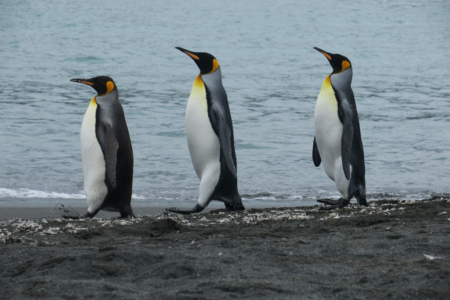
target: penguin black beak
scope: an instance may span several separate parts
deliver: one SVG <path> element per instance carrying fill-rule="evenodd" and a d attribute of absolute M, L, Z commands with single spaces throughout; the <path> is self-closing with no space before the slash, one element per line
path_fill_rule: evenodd
<path fill-rule="evenodd" d="M 330 61 L 332 60 L 331 55 L 331 53 L 329 53 L 317 47 L 313 47 L 313 48 L 321 53 Z"/>
<path fill-rule="evenodd" d="M 183 52 L 195 60 L 200 60 L 198 56 L 192 53 L 195 53 L 193 52 L 180 47 L 174 47 L 177 49 L 181 51 L 182 52 Z"/>
<path fill-rule="evenodd" d="M 86 79 L 79 79 L 75 78 L 70 80 L 72 82 L 82 83 L 90 86 L 94 86 L 94 83 L 90 82 Z"/>

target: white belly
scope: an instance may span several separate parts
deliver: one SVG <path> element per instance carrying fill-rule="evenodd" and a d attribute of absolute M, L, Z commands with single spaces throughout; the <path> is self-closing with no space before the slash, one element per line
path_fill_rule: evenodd
<path fill-rule="evenodd" d="M 202 181 L 204 174 L 208 174 L 209 189 L 213 189 L 217 183 L 220 175 L 220 145 L 218 137 L 212 128 L 209 118 L 207 108 L 206 93 L 203 81 L 199 75 L 195 80 L 187 106 L 186 113 L 186 132 L 188 145 L 193 165 L 198 176 Z"/>
<path fill-rule="evenodd" d="M 341 141 L 343 126 L 338 117 L 337 110 L 337 105 L 332 105 L 331 101 L 328 99 L 319 95 L 316 105 L 314 118 L 315 124 L 315 131 L 316 141 L 322 161 L 325 172 L 332 180 L 335 180 L 335 170 L 336 160 L 341 160 Z"/>
<path fill-rule="evenodd" d="M 217 170 L 212 175 L 218 178 L 220 174 L 220 145 L 218 137 L 213 130 L 207 113 L 206 102 L 201 99 L 190 97 L 188 103 L 186 113 L 186 131 L 189 150 L 194 168 L 200 180 L 208 167 Z"/>
<path fill-rule="evenodd" d="M 105 161 L 101 147 L 97 140 L 95 131 L 96 115 L 97 106 L 94 98 L 91 102 L 86 112 L 82 123 L 81 132 L 81 145 L 82 159 L 84 178 L 84 188 L 86 196 L 87 196 L 88 210 L 91 213 L 95 212 L 102 204 L 107 194 L 107 187 L 105 183 Z"/>
<path fill-rule="evenodd" d="M 343 171 L 341 152 L 341 141 L 343 129 L 343 125 L 338 116 L 338 105 L 328 77 L 325 81 L 317 100 L 314 117 L 315 127 L 315 133 L 316 141 L 324 170 L 329 178 L 335 181 L 336 186 L 344 198 L 347 199 L 348 195 L 349 180 L 347 180 Z"/>

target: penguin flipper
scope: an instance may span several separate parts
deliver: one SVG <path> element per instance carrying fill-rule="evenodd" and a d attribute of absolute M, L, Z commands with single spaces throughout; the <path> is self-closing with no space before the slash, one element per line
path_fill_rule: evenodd
<path fill-rule="evenodd" d="M 314 165 L 317 167 L 321 164 L 321 159 L 320 154 L 318 150 L 318 147 L 316 142 L 316 138 L 314 136 L 313 149 L 313 153 L 312 153 Z"/>
<path fill-rule="evenodd" d="M 168 211 L 169 212 L 177 213 L 182 214 L 189 214 L 201 212 L 204 208 L 198 204 L 196 204 L 194 208 L 190 210 L 179 210 L 175 208 L 169 208 Z"/>
<path fill-rule="evenodd" d="M 350 178 L 350 163 L 352 150 L 354 134 L 353 121 L 353 114 L 352 105 L 349 103 L 354 103 L 354 97 L 352 102 L 347 100 L 353 95 L 340 95 L 340 97 L 338 92 L 336 97 L 339 99 L 338 114 L 340 119 L 343 124 L 343 130 L 341 140 L 341 154 L 343 169 L 346 179 L 349 180 Z"/>
<path fill-rule="evenodd" d="M 116 187 L 116 174 L 117 156 L 117 152 L 119 145 L 113 131 L 112 125 L 108 123 L 104 123 L 103 126 L 99 126 L 97 133 L 98 139 L 100 143 L 105 159 L 106 169 L 107 178 L 113 189 Z"/>
<path fill-rule="evenodd" d="M 353 127 L 352 120 L 346 117 L 344 120 L 342 137 L 341 142 L 341 154 L 344 173 L 347 180 L 351 179 L 350 178 L 350 164 L 351 154 L 353 139 Z"/>
<path fill-rule="evenodd" d="M 229 170 L 236 179 L 237 176 L 237 172 L 235 159 L 233 157 L 233 147 L 232 128 L 226 120 L 219 110 L 215 109 L 213 114 L 215 118 L 215 123 L 217 129 L 222 152 Z"/>

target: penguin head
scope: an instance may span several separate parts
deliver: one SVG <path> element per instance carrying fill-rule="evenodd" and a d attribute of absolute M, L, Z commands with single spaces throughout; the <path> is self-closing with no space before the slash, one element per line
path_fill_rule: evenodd
<path fill-rule="evenodd" d="M 347 69 L 352 67 L 350 60 L 346 57 L 339 54 L 335 54 L 329 53 L 319 48 L 315 47 L 313 48 L 315 49 L 324 55 L 328 60 L 333 69 L 333 74 L 339 73 Z"/>
<path fill-rule="evenodd" d="M 99 96 L 107 94 L 113 90 L 116 87 L 114 82 L 113 79 L 107 76 L 97 76 L 99 77 L 95 77 L 88 79 L 80 79 L 74 78 L 69 81 L 82 83 L 90 86 L 96 90 Z"/>
<path fill-rule="evenodd" d="M 219 67 L 219 64 L 216 58 L 212 55 L 208 53 L 202 52 L 196 52 L 190 51 L 180 47 L 175 48 L 183 52 L 192 58 L 199 68 L 200 69 L 200 73 L 203 75 L 215 72 Z"/>

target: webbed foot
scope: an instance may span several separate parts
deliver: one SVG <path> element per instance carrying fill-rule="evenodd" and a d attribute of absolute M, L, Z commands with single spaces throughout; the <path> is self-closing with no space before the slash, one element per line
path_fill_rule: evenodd
<path fill-rule="evenodd" d="M 61 216 L 65 219 L 75 219 L 73 220 L 77 219 L 79 219 L 82 217 L 78 216 L 66 215 Z"/>
<path fill-rule="evenodd" d="M 169 212 L 170 212 L 182 214 L 188 214 L 197 213 L 201 212 L 204 208 L 198 204 L 196 204 L 194 208 L 190 210 L 179 210 L 175 208 L 170 208 L 166 210 Z"/>
<path fill-rule="evenodd" d="M 96 213 L 94 214 L 92 214 L 88 212 L 87 212 L 82 216 L 79 215 L 77 216 L 63 215 L 62 217 L 65 219 L 79 219 L 90 218 L 94 217 Z"/>
<path fill-rule="evenodd" d="M 128 209 L 130 210 L 126 210 L 119 213 L 121 213 L 121 216 L 116 219 L 118 219 L 135 218 L 136 218 L 136 217 L 131 209 Z"/>
<path fill-rule="evenodd" d="M 239 203 L 235 206 L 232 205 L 225 202 L 225 206 L 227 211 L 232 211 L 245 210 L 245 208 L 242 203 Z"/>
<path fill-rule="evenodd" d="M 333 209 L 346 207 L 349 203 L 350 201 L 346 199 L 340 198 L 339 200 L 325 199 L 321 199 L 317 200 L 317 201 L 326 205 L 331 205 L 329 206 L 320 207 L 320 210 L 331 210 Z"/>

